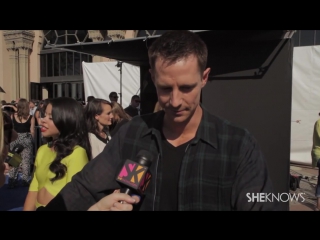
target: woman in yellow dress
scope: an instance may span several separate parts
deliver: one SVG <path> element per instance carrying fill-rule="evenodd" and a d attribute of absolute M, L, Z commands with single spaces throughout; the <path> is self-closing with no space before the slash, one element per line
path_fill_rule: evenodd
<path fill-rule="evenodd" d="M 44 206 L 48 204 L 67 183 L 71 181 L 72 177 L 81 170 L 88 162 L 91 158 L 91 147 L 88 136 L 88 132 L 83 112 L 83 107 L 75 100 L 71 98 L 60 97 L 58 98 L 50 99 L 48 104 L 45 109 L 44 114 L 41 118 L 41 130 L 43 137 L 52 139 L 49 143 L 40 147 L 37 152 L 35 161 L 33 178 L 29 188 L 29 191 L 24 204 L 23 211 L 33 211 L 40 206 Z"/>

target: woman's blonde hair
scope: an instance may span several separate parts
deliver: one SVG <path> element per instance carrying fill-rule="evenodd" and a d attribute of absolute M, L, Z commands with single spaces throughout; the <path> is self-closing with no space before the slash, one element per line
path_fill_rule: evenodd
<path fill-rule="evenodd" d="M 111 105 L 112 103 L 112 111 L 114 116 L 114 120 L 117 121 L 115 117 L 116 114 L 119 118 L 119 120 L 125 119 L 129 120 L 132 118 L 127 114 L 126 113 L 120 104 L 116 102 L 112 102 Z"/>

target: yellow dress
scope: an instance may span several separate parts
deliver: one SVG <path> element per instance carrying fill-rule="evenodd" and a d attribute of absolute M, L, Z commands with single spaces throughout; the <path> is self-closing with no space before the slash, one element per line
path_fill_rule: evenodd
<path fill-rule="evenodd" d="M 88 162 L 88 158 L 85 149 L 79 146 L 75 146 L 73 152 L 69 155 L 61 160 L 61 163 L 67 167 L 67 171 L 64 177 L 51 183 L 50 179 L 56 175 L 48 169 L 50 165 L 56 156 L 56 152 L 52 151 L 47 145 L 43 145 L 38 149 L 34 165 L 35 169 L 31 183 L 28 191 L 37 192 L 43 188 L 47 188 L 46 189 L 51 195 L 56 196 L 60 191 L 67 183 L 71 181 L 72 177 L 82 169 Z M 43 206 L 36 201 L 36 207 Z"/>

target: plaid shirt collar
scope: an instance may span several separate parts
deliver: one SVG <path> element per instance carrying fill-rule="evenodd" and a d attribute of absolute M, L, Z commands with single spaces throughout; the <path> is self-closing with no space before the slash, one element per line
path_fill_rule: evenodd
<path fill-rule="evenodd" d="M 206 108 L 204 106 L 200 105 L 203 111 L 202 118 L 195 137 L 193 141 L 192 140 L 192 144 L 196 144 L 201 140 L 207 143 L 213 147 L 217 149 L 218 147 L 218 137 L 215 122 L 213 122 L 210 118 L 210 114 Z M 159 143 L 161 141 L 160 134 L 165 113 L 162 109 L 161 111 L 157 112 L 155 118 L 152 119 L 152 121 L 146 123 L 148 127 L 142 134 L 142 137 L 147 135 L 152 134 L 156 136 Z"/>

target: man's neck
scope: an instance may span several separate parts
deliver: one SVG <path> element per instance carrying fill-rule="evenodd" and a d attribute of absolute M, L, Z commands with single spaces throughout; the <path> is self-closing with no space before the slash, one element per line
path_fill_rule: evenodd
<path fill-rule="evenodd" d="M 203 112 L 203 111 L 199 104 L 192 116 L 189 120 L 184 123 L 174 123 L 171 121 L 166 120 L 166 116 L 164 117 L 163 128 L 162 130 L 164 135 L 169 142 L 175 146 L 178 146 L 190 140 L 195 137 L 198 128 L 200 124 Z"/>

